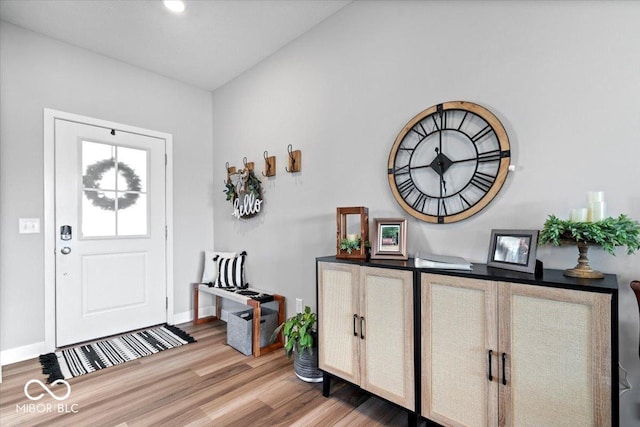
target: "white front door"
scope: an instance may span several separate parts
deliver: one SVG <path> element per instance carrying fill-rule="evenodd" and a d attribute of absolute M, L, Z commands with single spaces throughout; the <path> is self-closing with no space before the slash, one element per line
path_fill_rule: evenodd
<path fill-rule="evenodd" d="M 165 184 L 165 141 L 159 138 L 60 119 L 55 119 L 55 168 L 56 292 L 56 346 L 58 347 L 161 323 L 167 322 Z"/>

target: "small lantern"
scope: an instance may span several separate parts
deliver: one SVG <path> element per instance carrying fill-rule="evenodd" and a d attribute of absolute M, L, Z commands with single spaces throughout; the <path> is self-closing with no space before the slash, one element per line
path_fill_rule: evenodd
<path fill-rule="evenodd" d="M 368 207 L 338 207 L 336 216 L 337 228 L 337 251 L 336 258 L 343 259 L 355 259 L 366 260 L 367 256 L 369 240 Z M 357 230 L 347 229 L 347 216 L 359 216 L 359 235 L 354 232 Z M 346 247 L 345 249 L 340 249 Z"/>

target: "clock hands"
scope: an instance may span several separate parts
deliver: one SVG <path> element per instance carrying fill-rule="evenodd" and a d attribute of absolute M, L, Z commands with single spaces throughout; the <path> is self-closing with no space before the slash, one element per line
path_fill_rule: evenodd
<path fill-rule="evenodd" d="M 487 162 L 496 161 L 500 161 L 503 153 L 498 149 L 493 150 L 480 153 L 475 157 L 457 160 L 453 160 L 452 163 L 460 163 L 470 161 Z"/>
<path fill-rule="evenodd" d="M 436 157 L 428 164 L 426 164 L 415 166 L 406 165 L 394 171 L 396 175 L 405 174 L 409 173 L 413 170 L 425 168 L 431 168 L 439 175 L 440 181 L 440 194 L 447 193 L 446 181 L 444 178 L 445 173 L 453 163 L 446 155 L 442 153 L 440 148 L 436 147 L 435 148 Z"/>
<path fill-rule="evenodd" d="M 446 182 L 443 175 L 446 170 L 445 165 L 444 158 L 445 160 L 447 156 L 441 155 L 440 151 L 437 147 L 435 148 L 436 156 L 434 162 L 437 162 L 437 170 L 434 166 L 434 170 L 439 174 L 440 178 L 441 185 L 440 190 L 440 195 L 442 198 L 443 191 L 446 195 Z M 432 164 L 433 165 L 433 161 Z"/>

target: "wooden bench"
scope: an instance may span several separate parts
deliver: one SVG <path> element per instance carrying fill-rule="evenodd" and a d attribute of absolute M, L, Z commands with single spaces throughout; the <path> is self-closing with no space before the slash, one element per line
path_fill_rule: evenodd
<path fill-rule="evenodd" d="M 274 343 L 264 347 L 260 347 L 260 332 L 261 310 L 261 303 L 248 296 L 243 295 L 229 291 L 223 288 L 210 287 L 206 284 L 200 283 L 193 283 L 194 301 L 194 317 L 193 324 L 197 325 L 206 323 L 220 319 L 221 315 L 221 311 L 222 299 L 227 299 L 252 307 L 253 311 L 253 328 L 252 345 L 254 358 L 285 346 L 281 332 L 278 336 L 278 340 Z M 199 318 L 199 292 L 215 295 L 216 299 L 216 315 Z M 285 298 L 277 294 L 270 294 L 278 304 L 278 325 L 282 324 L 285 320 Z M 245 290 L 268 294 L 267 292 L 253 288 L 248 288 Z"/>

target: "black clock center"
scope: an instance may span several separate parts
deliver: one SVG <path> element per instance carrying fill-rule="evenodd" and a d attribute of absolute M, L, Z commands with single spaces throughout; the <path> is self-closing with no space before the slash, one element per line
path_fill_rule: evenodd
<path fill-rule="evenodd" d="M 441 176 L 446 172 L 453 163 L 447 156 L 440 152 L 434 159 L 430 164 L 430 167 L 437 173 Z"/>

